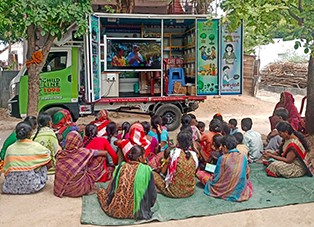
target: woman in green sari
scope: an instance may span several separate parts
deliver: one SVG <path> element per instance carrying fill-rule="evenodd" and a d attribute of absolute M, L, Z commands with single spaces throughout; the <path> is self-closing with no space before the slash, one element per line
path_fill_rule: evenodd
<path fill-rule="evenodd" d="M 0 160 L 4 160 L 4 159 L 6 152 L 7 148 L 11 145 L 17 141 L 15 129 L 4 142 L 2 148 L 0 152 Z M 23 122 L 31 126 L 33 130 L 35 130 L 37 126 L 36 116 L 27 116 L 24 120 Z"/>
<path fill-rule="evenodd" d="M 98 192 L 98 198 L 102 208 L 107 215 L 117 218 L 129 218 L 138 220 L 145 219 L 150 219 L 152 215 L 151 207 L 153 206 L 156 200 L 157 194 L 154 183 L 154 179 L 151 168 L 148 165 L 142 164 L 145 160 L 144 155 L 144 148 L 138 145 L 134 145 L 131 149 L 128 155 L 129 163 L 122 162 L 119 166 L 117 166 L 114 172 L 113 177 L 107 189 L 100 189 Z"/>

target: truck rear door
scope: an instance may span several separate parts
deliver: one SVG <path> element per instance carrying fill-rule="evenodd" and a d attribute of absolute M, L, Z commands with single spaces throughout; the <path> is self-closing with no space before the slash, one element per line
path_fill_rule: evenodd
<path fill-rule="evenodd" d="M 87 101 L 92 102 L 99 100 L 101 97 L 101 76 L 100 53 L 100 20 L 98 16 L 91 15 L 89 18 L 89 33 L 86 37 L 85 41 L 86 53 L 87 51 L 86 58 L 86 97 Z"/>
<path fill-rule="evenodd" d="M 196 28 L 196 32 L 195 37 L 197 37 L 196 44 L 196 67 L 197 71 L 196 73 L 197 77 L 196 81 L 197 91 L 197 95 L 218 95 L 219 91 L 219 28 L 219 20 L 215 19 L 213 20 L 201 19 L 197 19 Z"/>

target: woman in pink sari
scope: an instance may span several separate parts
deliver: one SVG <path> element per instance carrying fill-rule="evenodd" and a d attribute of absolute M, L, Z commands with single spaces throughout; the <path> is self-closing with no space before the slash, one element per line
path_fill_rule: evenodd
<path fill-rule="evenodd" d="M 276 105 L 274 109 L 274 111 L 279 108 L 285 108 L 288 112 L 288 121 L 291 125 L 296 131 L 301 131 L 303 130 L 302 123 L 302 119 L 300 113 L 299 113 L 297 108 L 294 103 L 294 99 L 292 94 L 290 92 L 286 91 L 285 91 L 281 93 L 280 100 Z M 271 128 L 271 130 L 275 129 L 276 126 L 274 121 L 273 119 L 274 113 L 273 114 L 270 118 Z"/>

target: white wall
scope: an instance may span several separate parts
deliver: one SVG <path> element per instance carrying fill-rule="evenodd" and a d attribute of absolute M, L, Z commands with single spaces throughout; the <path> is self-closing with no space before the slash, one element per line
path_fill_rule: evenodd
<path fill-rule="evenodd" d="M 307 59 L 309 55 L 305 55 L 304 53 L 304 49 L 305 48 L 301 47 L 296 50 L 294 49 L 295 41 L 297 40 L 288 41 L 284 41 L 281 39 L 274 39 L 274 43 L 273 43 L 266 45 L 262 45 L 258 47 L 256 47 L 256 54 L 259 59 L 260 57 L 261 63 L 261 69 L 267 65 L 269 63 L 281 60 L 283 55 L 287 53 L 291 54 L 289 55 L 294 55 L 303 56 Z"/>
<path fill-rule="evenodd" d="M 16 43 L 12 45 L 12 51 L 17 53 L 18 55 L 18 63 L 23 64 L 23 44 L 22 42 L 20 43 Z M 1 55 L 0 53 L 0 60 L 3 61 L 7 62 L 8 60 L 8 50 L 4 51 Z M 0 45 L 0 50 L 3 50 L 5 47 L 5 45 L 1 44 Z"/>

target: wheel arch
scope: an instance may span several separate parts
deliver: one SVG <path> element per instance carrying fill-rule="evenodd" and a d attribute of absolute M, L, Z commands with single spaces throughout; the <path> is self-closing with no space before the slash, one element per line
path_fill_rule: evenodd
<path fill-rule="evenodd" d="M 53 114 L 61 109 L 65 109 L 69 111 L 71 114 L 73 121 L 77 121 L 79 117 L 79 107 L 77 103 L 65 103 L 61 104 L 49 104 L 42 107 L 39 112 L 41 112 L 45 111 L 49 113 L 52 117 Z"/>

